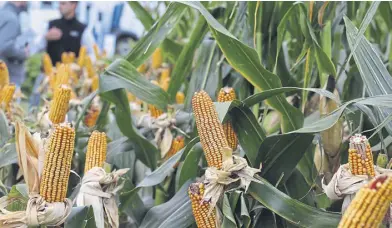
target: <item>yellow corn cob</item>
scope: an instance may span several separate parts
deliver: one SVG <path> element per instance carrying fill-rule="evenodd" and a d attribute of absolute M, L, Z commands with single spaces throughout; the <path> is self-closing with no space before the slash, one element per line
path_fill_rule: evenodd
<path fill-rule="evenodd" d="M 95 75 L 92 80 L 91 88 L 93 92 L 94 91 L 97 90 L 99 87 L 99 76 L 97 75 Z"/>
<path fill-rule="evenodd" d="M 97 60 L 100 59 L 100 55 L 99 48 L 97 44 L 94 44 L 93 47 L 94 53 Z"/>
<path fill-rule="evenodd" d="M 200 141 L 204 151 L 207 162 L 209 167 L 215 167 L 219 169 L 222 167 L 222 159 L 223 155 L 222 152 L 223 148 L 228 148 L 228 143 L 226 137 L 225 137 L 223 128 L 219 120 L 218 115 L 215 109 L 212 101 L 208 94 L 204 91 L 200 91 L 195 93 L 192 99 L 192 106 L 198 132 L 200 137 Z"/>
<path fill-rule="evenodd" d="M 55 67 L 56 65 L 56 69 L 58 69 L 60 67 L 61 63 L 62 62 L 56 62 Z"/>
<path fill-rule="evenodd" d="M 155 118 L 157 118 L 164 113 L 163 112 L 163 111 L 152 105 L 148 105 L 148 108 L 150 112 L 150 115 Z"/>
<path fill-rule="evenodd" d="M 152 55 L 152 68 L 155 69 L 159 69 L 157 68 L 161 67 L 163 60 L 161 48 L 157 48 Z"/>
<path fill-rule="evenodd" d="M 185 146 L 184 139 L 184 137 L 182 136 L 177 136 L 177 137 L 173 139 L 171 146 L 169 150 L 165 156 L 165 160 L 169 159 L 171 157 L 179 151 Z"/>
<path fill-rule="evenodd" d="M 138 67 L 137 70 L 137 71 L 141 73 L 145 73 L 147 69 L 146 63 L 145 65 L 144 63 Z"/>
<path fill-rule="evenodd" d="M 69 101 L 71 97 L 71 89 L 68 87 L 63 85 L 61 86 L 55 90 L 49 113 L 49 118 L 52 122 L 52 123 L 56 124 L 64 122 L 68 108 Z"/>
<path fill-rule="evenodd" d="M 51 78 L 56 81 L 52 84 L 53 85 L 52 89 L 54 90 L 60 86 L 61 85 L 69 85 L 69 73 L 65 64 L 60 64 L 58 68 L 57 67 L 57 72 L 55 76 L 55 77 Z"/>
<path fill-rule="evenodd" d="M 128 101 L 131 102 L 135 101 L 136 97 L 131 93 L 129 92 L 127 93 Z"/>
<path fill-rule="evenodd" d="M 75 60 L 75 53 L 73 52 L 68 52 L 68 59 L 69 63 L 73 63 Z"/>
<path fill-rule="evenodd" d="M 50 76 L 48 75 L 52 75 L 53 70 L 53 66 L 52 61 L 50 57 L 46 52 L 43 56 L 42 62 L 43 60 L 43 66 L 45 75 Z"/>
<path fill-rule="evenodd" d="M 230 121 L 226 121 L 223 125 L 224 132 L 226 136 L 229 146 L 234 150 L 236 150 L 238 145 L 238 140 L 234 130 L 231 122 Z M 236 100 L 236 95 L 234 89 L 229 87 L 226 87 L 221 89 L 218 95 L 218 102 L 226 102 L 233 101 L 235 98 Z"/>
<path fill-rule="evenodd" d="M 91 58 L 88 56 L 87 55 L 84 63 L 87 70 L 87 74 L 89 78 L 91 78 L 95 76 L 95 70 L 93 65 L 92 62 Z"/>
<path fill-rule="evenodd" d="M 9 75 L 8 68 L 5 62 L 1 60 L 0 61 L 0 91 L 4 86 L 9 84 Z"/>
<path fill-rule="evenodd" d="M 179 104 L 184 104 L 185 96 L 183 92 L 177 92 L 176 95 L 176 103 Z"/>
<path fill-rule="evenodd" d="M 345 212 L 339 224 L 338 228 L 358 228 L 362 227 L 371 228 L 376 228 L 380 227 L 382 221 L 389 207 L 392 200 L 392 178 L 385 176 L 379 176 L 360 189 L 357 193 L 355 197 Z"/>
<path fill-rule="evenodd" d="M 368 175 L 374 178 L 375 174 L 373 161 L 373 157 L 370 145 L 367 140 L 366 136 L 362 136 L 361 134 L 355 134 L 357 135 L 351 137 L 350 140 L 349 154 L 348 158 L 349 162 L 349 166 L 350 170 L 353 175 Z"/>
<path fill-rule="evenodd" d="M 10 109 L 10 105 L 16 88 L 14 84 L 8 84 L 3 87 L 0 92 L 0 107 L 4 107 L 8 112 Z"/>
<path fill-rule="evenodd" d="M 202 183 L 193 183 L 189 186 L 188 192 L 191 202 L 193 214 L 198 228 L 215 228 L 216 226 L 216 214 L 215 210 L 213 210 L 209 213 L 210 209 L 210 205 L 209 202 L 207 202 L 203 201 L 204 189 L 204 184 Z"/>
<path fill-rule="evenodd" d="M 163 90 L 166 91 L 168 90 L 170 83 L 170 78 L 166 78 L 168 79 L 165 79 L 165 81 L 163 81 L 161 85 L 160 85 Z"/>
<path fill-rule="evenodd" d="M 41 177 L 40 188 L 40 195 L 48 202 L 63 202 L 66 197 L 73 153 L 74 147 L 75 136 L 75 132 L 73 128 L 68 124 L 63 124 L 59 125 L 55 125 L 54 130 L 50 135 L 46 149 L 43 172 Z"/>
<path fill-rule="evenodd" d="M 170 68 L 164 68 L 161 73 L 160 78 L 160 83 L 161 85 L 165 83 L 169 78 L 170 80 Z"/>
<path fill-rule="evenodd" d="M 149 112 L 150 110 L 150 115 L 155 118 L 156 118 L 163 114 L 163 111 L 154 106 L 149 104 L 148 106 Z M 151 80 L 151 83 L 155 85 L 159 86 L 159 83 L 157 81 L 153 80 Z"/>
<path fill-rule="evenodd" d="M 91 107 L 88 111 L 87 115 L 85 117 L 84 122 L 87 127 L 91 127 L 95 125 L 97 120 L 99 116 L 99 108 L 95 105 L 91 105 Z"/>
<path fill-rule="evenodd" d="M 82 46 L 79 51 L 78 61 L 77 64 L 81 67 L 83 67 L 85 63 L 86 55 L 86 53 L 87 51 L 85 46 Z"/>
<path fill-rule="evenodd" d="M 63 64 L 67 64 L 68 62 L 68 56 L 67 52 L 63 52 L 61 55 L 61 60 Z"/>
<path fill-rule="evenodd" d="M 74 84 L 77 84 L 79 80 L 78 76 L 75 71 L 72 70 L 71 65 L 72 64 L 71 59 L 70 61 L 69 59 L 70 63 L 66 64 L 66 70 L 68 73 L 69 78 L 71 79 Z M 71 51 L 70 53 L 72 53 Z"/>
<path fill-rule="evenodd" d="M 107 146 L 106 135 L 104 132 L 94 131 L 90 137 L 89 140 L 87 148 L 86 158 L 85 165 L 85 173 L 94 167 L 102 167 L 106 159 Z"/>

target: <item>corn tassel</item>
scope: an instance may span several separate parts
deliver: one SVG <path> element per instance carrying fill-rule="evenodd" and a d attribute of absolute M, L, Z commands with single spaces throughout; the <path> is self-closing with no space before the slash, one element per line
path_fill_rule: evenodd
<path fill-rule="evenodd" d="M 99 116 L 100 111 L 98 107 L 95 105 L 91 105 L 91 107 L 88 112 L 86 116 L 85 117 L 84 122 L 87 127 L 91 127 L 95 125 L 97 120 Z"/>
<path fill-rule="evenodd" d="M 89 78 L 91 78 L 95 76 L 96 74 L 95 75 L 95 71 L 91 58 L 88 56 L 86 56 L 85 63 L 84 63 L 87 70 L 87 74 Z"/>
<path fill-rule="evenodd" d="M 48 76 L 52 75 L 53 71 L 53 66 L 52 61 L 49 55 L 50 54 L 45 53 L 43 56 L 43 60 L 42 58 L 43 64 L 44 72 L 46 76 Z"/>
<path fill-rule="evenodd" d="M 96 60 L 100 59 L 100 53 L 99 48 L 97 44 L 94 44 L 93 47 L 94 52 L 96 59 Z"/>
<path fill-rule="evenodd" d="M 61 123 L 65 121 L 66 114 L 68 110 L 68 107 L 69 101 L 71 97 L 71 89 L 66 86 L 62 86 L 55 90 L 49 113 L 49 119 L 53 122 L 51 123 L 57 124 Z"/>
<path fill-rule="evenodd" d="M 83 67 L 85 64 L 85 62 L 87 50 L 85 46 L 82 46 L 79 51 L 78 61 L 77 64 L 81 67 Z"/>
<path fill-rule="evenodd" d="M 103 167 L 103 165 L 106 159 L 107 145 L 106 135 L 104 132 L 94 131 L 90 137 L 89 140 L 87 148 L 86 158 L 85 165 L 85 173 L 94 167 Z"/>
<path fill-rule="evenodd" d="M 379 176 L 363 187 L 357 193 L 355 197 L 345 212 L 339 224 L 338 228 L 358 228 L 362 227 L 371 228 L 379 228 L 392 200 L 392 178 L 385 176 Z"/>
<path fill-rule="evenodd" d="M 176 103 L 179 104 L 184 104 L 185 98 L 185 96 L 183 92 L 177 92 L 176 95 Z"/>
<path fill-rule="evenodd" d="M 192 183 L 189 188 L 188 191 L 189 196 L 191 201 L 192 211 L 198 228 L 215 228 L 216 226 L 216 214 L 215 210 L 211 211 L 211 213 L 209 213 L 210 209 L 210 203 L 208 202 L 203 201 L 204 189 L 204 184 L 202 183 Z"/>
<path fill-rule="evenodd" d="M 195 117 L 197 129 L 200 137 L 200 141 L 204 151 L 207 162 L 210 167 L 222 168 L 222 149 L 228 147 L 228 143 L 226 138 L 224 132 L 223 128 L 219 120 L 218 115 L 215 109 L 212 101 L 208 94 L 204 91 L 200 91 L 195 93 L 192 99 L 192 104 L 193 112 Z"/>
<path fill-rule="evenodd" d="M 169 159 L 171 157 L 177 153 L 179 151 L 185 146 L 184 139 L 184 137 L 182 136 L 177 136 L 177 137 L 173 139 L 171 146 L 169 150 L 165 156 L 165 160 Z"/>
<path fill-rule="evenodd" d="M 232 125 L 231 121 L 226 121 L 223 125 L 223 129 L 227 139 L 229 146 L 234 150 L 236 150 L 238 145 L 238 140 L 235 132 Z M 227 102 L 232 101 L 237 98 L 234 90 L 233 88 L 226 87 L 221 89 L 218 95 L 218 102 Z"/>
<path fill-rule="evenodd" d="M 50 135 L 46 149 L 43 172 L 42 173 L 40 187 L 40 194 L 46 201 L 50 203 L 55 202 L 63 202 L 66 197 L 70 172 L 73 153 L 74 149 L 75 133 L 74 129 L 68 124 L 64 124 L 60 125 L 56 125 L 54 130 Z"/>
<path fill-rule="evenodd" d="M 0 90 L 5 86 L 9 84 L 9 75 L 8 68 L 5 62 L 1 60 L 0 61 Z"/>
<path fill-rule="evenodd" d="M 368 175 L 374 178 L 375 174 L 375 173 L 373 161 L 373 157 L 370 145 L 367 140 L 366 136 L 362 136 L 361 134 L 355 134 L 357 135 L 351 137 L 350 140 L 349 154 L 348 158 L 349 162 L 349 166 L 350 170 L 353 175 Z"/>
<path fill-rule="evenodd" d="M 8 84 L 3 87 L 0 92 L 0 107 L 4 107 L 7 111 L 10 111 L 10 105 L 16 88 L 14 84 Z"/>
<path fill-rule="evenodd" d="M 157 69 L 161 67 L 163 60 L 161 48 L 158 48 L 153 52 L 152 57 L 152 67 L 153 69 Z"/>
<path fill-rule="evenodd" d="M 143 64 L 138 67 L 137 70 L 139 73 L 145 73 L 147 71 L 147 67 L 146 64 L 143 63 Z"/>

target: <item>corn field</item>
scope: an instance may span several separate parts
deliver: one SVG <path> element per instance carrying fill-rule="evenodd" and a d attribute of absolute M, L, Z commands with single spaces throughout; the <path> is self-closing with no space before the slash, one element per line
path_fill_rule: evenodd
<path fill-rule="evenodd" d="M 94 46 L 95 60 L 91 60 L 83 46 L 78 54 L 64 52 L 59 63 L 52 63 L 48 54 L 42 53 L 29 62 L 28 73 L 45 75 L 38 87 L 39 101 L 34 107 L 27 107 L 33 81 L 27 81 L 19 92 L 11 82 L 6 64 L 0 60 L 0 227 L 80 227 L 181 228 L 336 227 L 392 227 L 392 122 L 392 29 L 392 4 L 388 2 L 223 2 L 159 2 L 167 8 L 162 16 L 134 1 L 128 3 L 146 30 L 127 56 L 108 59 L 104 51 Z"/>

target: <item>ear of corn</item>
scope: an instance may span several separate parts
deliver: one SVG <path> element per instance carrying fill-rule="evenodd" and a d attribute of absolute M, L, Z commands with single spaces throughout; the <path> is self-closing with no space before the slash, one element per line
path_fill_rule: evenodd
<path fill-rule="evenodd" d="M 68 52 L 68 59 L 69 63 L 73 63 L 75 60 L 75 53 L 73 52 Z"/>
<path fill-rule="evenodd" d="M 63 202 L 66 197 L 73 153 L 74 148 L 75 134 L 74 129 L 67 124 L 60 125 L 56 125 L 54 130 L 50 136 L 46 148 L 45 158 L 43 172 L 41 177 L 40 190 L 40 195 L 48 202 Z"/>
<path fill-rule="evenodd" d="M 382 168 L 386 168 L 386 167 L 388 163 L 388 158 L 387 154 L 379 153 L 377 157 L 377 161 L 376 162 L 377 166 L 378 166 Z"/>
<path fill-rule="evenodd" d="M 63 52 L 61 55 L 61 60 L 63 64 L 67 64 L 68 62 L 68 56 L 67 52 Z"/>
<path fill-rule="evenodd" d="M 340 150 L 341 144 L 343 137 L 343 122 L 339 119 L 332 127 L 328 129 L 321 132 L 321 136 L 323 144 L 323 147 L 326 154 L 331 157 L 335 157 Z M 338 108 L 338 104 L 335 101 L 324 96 L 320 96 L 320 101 L 319 106 L 320 116 L 323 117 L 334 111 Z M 339 94 L 337 90 L 335 88 L 334 95 L 338 98 L 339 98 Z M 331 80 L 328 80 L 329 84 Z"/>
<path fill-rule="evenodd" d="M 99 116 L 99 108 L 95 105 L 91 105 L 91 107 L 88 112 L 86 116 L 85 117 L 84 122 L 87 127 L 91 127 L 95 125 L 97 120 Z"/>
<path fill-rule="evenodd" d="M 85 165 L 85 173 L 89 170 L 94 167 L 102 167 L 106 159 L 107 146 L 106 135 L 104 132 L 94 131 L 90 137 L 87 148 L 86 158 Z"/>
<path fill-rule="evenodd" d="M 145 65 L 144 63 L 138 67 L 137 70 L 137 71 L 141 73 L 145 73 L 147 69 L 146 63 Z"/>
<path fill-rule="evenodd" d="M 79 51 L 78 61 L 77 64 L 81 67 L 83 67 L 85 63 L 86 56 L 87 50 L 85 46 L 82 46 Z"/>
<path fill-rule="evenodd" d="M 71 97 L 71 89 L 68 87 L 63 85 L 61 86 L 55 90 L 49 113 L 49 119 L 55 124 L 61 123 L 65 121 L 66 114 L 68 110 L 68 107 L 69 101 Z"/>
<path fill-rule="evenodd" d="M 43 61 L 42 59 L 43 65 L 43 67 L 45 75 L 48 76 L 52 75 L 53 70 L 53 66 L 52 61 L 49 55 L 50 54 L 45 53 L 43 56 Z"/>
<path fill-rule="evenodd" d="M 8 112 L 10 109 L 10 105 L 16 88 L 14 84 L 6 84 L 0 91 L 0 107 L 4 107 Z"/>
<path fill-rule="evenodd" d="M 164 113 L 163 112 L 163 111 L 152 105 L 148 105 L 148 108 L 150 112 L 150 115 L 155 118 L 157 118 Z"/>
<path fill-rule="evenodd" d="M 193 214 L 198 228 L 215 228 L 216 226 L 216 213 L 214 209 L 211 213 L 209 213 L 210 209 L 210 204 L 207 202 L 203 201 L 204 189 L 204 184 L 200 183 L 192 183 L 188 189 L 188 193 L 191 201 L 192 209 Z"/>
<path fill-rule="evenodd" d="M 362 188 L 357 193 L 355 197 L 345 212 L 340 223 L 338 227 L 341 228 L 354 228 L 365 227 L 369 228 L 373 227 L 375 228 L 380 227 L 382 221 L 389 207 L 392 200 L 392 178 L 385 176 L 379 176 L 366 185 Z"/>
<path fill-rule="evenodd" d="M 52 89 L 54 90 L 60 86 L 61 85 L 69 85 L 69 72 L 67 69 L 67 65 L 63 64 L 60 64 L 57 68 L 57 72 L 55 76 L 51 79 L 55 81 L 52 84 Z"/>
<path fill-rule="evenodd" d="M 163 114 L 163 111 L 154 106 L 149 104 L 148 107 L 149 112 L 150 110 L 150 115 L 155 118 L 156 118 Z M 155 85 L 159 86 L 159 83 L 157 81 L 153 80 L 151 80 L 151 83 Z"/>
<path fill-rule="evenodd" d="M 223 125 L 223 129 L 229 145 L 233 150 L 236 150 L 238 145 L 238 140 L 234 130 L 231 122 L 230 121 L 226 121 Z M 237 98 L 234 90 L 233 88 L 226 87 L 221 89 L 218 95 L 218 102 L 227 102 L 232 101 Z"/>
<path fill-rule="evenodd" d="M 215 109 L 212 101 L 208 94 L 204 91 L 200 91 L 195 93 L 192 99 L 192 104 L 193 112 L 195 117 L 197 129 L 200 137 L 200 141 L 202 145 L 207 160 L 208 166 L 213 167 L 220 169 L 222 166 L 222 152 L 223 148 L 229 147 L 227 140 L 225 136 L 223 128 L 219 120 L 218 115 Z"/>
<path fill-rule="evenodd" d="M 177 153 L 179 151 L 185 146 L 184 139 L 184 137 L 182 136 L 177 136 L 177 137 L 173 139 L 171 146 L 165 157 L 165 160 L 169 159 L 171 157 Z"/>
<path fill-rule="evenodd" d="M 376 176 L 375 175 L 373 160 L 373 157 L 370 145 L 367 140 L 366 136 L 362 136 L 361 134 L 355 134 L 357 135 L 351 137 L 350 140 L 349 156 L 348 156 L 350 172 L 354 175 L 368 175 L 372 177 Z"/>
<path fill-rule="evenodd" d="M 8 68 L 5 62 L 1 60 L 0 61 L 0 91 L 4 86 L 9 84 L 9 75 Z"/>
<path fill-rule="evenodd" d="M 153 52 L 152 57 L 152 67 L 153 69 L 157 69 L 161 67 L 163 60 L 161 48 L 158 48 Z"/>
<path fill-rule="evenodd" d="M 97 44 L 94 44 L 93 47 L 94 53 L 97 60 L 100 59 L 100 55 L 99 48 Z"/>
<path fill-rule="evenodd" d="M 94 66 L 93 66 L 91 58 L 88 56 L 86 56 L 85 63 L 84 63 L 87 70 L 87 74 L 89 78 L 91 78 L 95 76 L 95 73 Z"/>
<path fill-rule="evenodd" d="M 94 91 L 97 90 L 99 87 L 99 76 L 97 75 L 95 75 L 92 80 L 91 88 L 93 92 Z"/>
<path fill-rule="evenodd" d="M 130 102 L 132 102 L 136 100 L 136 98 L 132 93 L 128 92 L 127 95 L 129 103 Z"/>
<path fill-rule="evenodd" d="M 162 71 L 160 77 L 160 83 L 161 85 L 165 83 L 166 83 L 167 80 L 170 79 L 170 68 L 166 68 L 162 69 Z"/>
<path fill-rule="evenodd" d="M 181 92 L 177 92 L 176 95 L 176 103 L 179 104 L 184 104 L 185 98 L 185 97 L 184 93 L 180 91 Z"/>

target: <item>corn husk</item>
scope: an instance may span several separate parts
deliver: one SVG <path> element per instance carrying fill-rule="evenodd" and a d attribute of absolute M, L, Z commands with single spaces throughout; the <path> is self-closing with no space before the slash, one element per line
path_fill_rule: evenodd
<path fill-rule="evenodd" d="M 372 179 L 367 175 L 353 175 L 350 171 L 348 164 L 345 164 L 340 166 L 338 170 L 334 175 L 331 181 L 326 185 L 324 178 L 322 181 L 322 186 L 324 191 L 328 197 L 332 200 L 344 199 L 342 207 L 342 213 L 344 213 L 356 194 L 359 190 Z M 392 176 L 392 170 L 385 169 L 375 166 L 375 171 L 376 177 L 380 175 L 385 175 Z"/>
<path fill-rule="evenodd" d="M 66 219 L 71 212 L 72 206 L 72 201 L 66 198 L 64 202 L 48 203 L 39 195 L 40 175 L 42 171 L 40 168 L 43 162 L 44 155 L 43 157 L 44 150 L 39 150 L 44 148 L 44 141 L 41 141 L 39 135 L 32 136 L 24 125 L 20 122 L 16 122 L 15 131 L 16 129 L 16 149 L 18 156 L 19 165 L 23 172 L 24 178 L 29 191 L 29 199 L 27 203 L 26 211 L 17 211 L 13 212 L 6 210 L 6 208 L 10 202 L 5 195 L 0 200 L 0 227 L 9 228 L 18 227 L 41 226 L 39 225 L 54 226 L 58 226 L 64 223 Z"/>
<path fill-rule="evenodd" d="M 161 158 L 164 158 L 169 150 L 170 150 L 171 144 L 173 140 L 173 135 L 171 131 L 171 127 L 175 124 L 176 120 L 175 119 L 170 117 L 167 113 L 165 113 L 158 117 L 159 118 L 154 118 L 149 115 L 150 114 L 144 115 L 142 115 L 139 120 L 137 126 L 147 128 L 153 130 L 155 133 L 154 141 L 158 146 L 161 152 Z"/>
<path fill-rule="evenodd" d="M 76 200 L 77 206 L 92 206 L 94 213 L 95 222 L 97 228 L 105 228 L 105 220 L 108 225 L 108 227 L 115 228 L 119 227 L 119 219 L 118 208 L 116 203 L 115 196 L 120 189 L 124 186 L 122 185 L 117 185 L 120 177 L 126 173 L 130 169 L 121 169 L 110 173 L 106 173 L 104 169 L 99 167 L 95 167 L 91 169 L 84 175 L 79 193 Z"/>
<path fill-rule="evenodd" d="M 240 183 L 239 187 L 245 189 L 245 192 L 252 181 L 262 183 L 253 176 L 262 170 L 249 167 L 247 162 L 244 158 L 232 155 L 232 149 L 228 147 L 222 149 L 223 157 L 222 169 L 218 169 L 215 167 L 208 167 L 205 173 L 205 191 L 203 197 L 203 201 L 209 201 L 211 206 L 211 211 L 215 206 L 219 199 L 223 194 L 226 186 L 235 182 L 239 181 Z"/>

